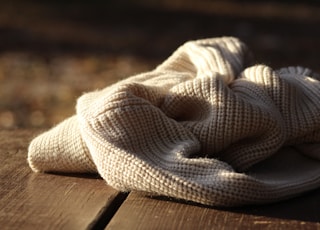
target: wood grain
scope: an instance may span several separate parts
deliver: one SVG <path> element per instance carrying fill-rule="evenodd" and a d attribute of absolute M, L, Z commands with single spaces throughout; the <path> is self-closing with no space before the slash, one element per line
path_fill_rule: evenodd
<path fill-rule="evenodd" d="M 192 204 L 189 204 L 166 199 L 155 199 L 144 196 L 137 192 L 131 192 L 128 197 L 106 228 L 107 230 L 116 229 L 171 229 L 217 229 L 221 230 L 226 229 L 270 229 L 274 230 L 281 229 L 320 229 L 320 224 L 315 222 L 307 221 L 282 218 L 278 214 L 284 211 L 295 208 L 298 216 L 300 207 L 295 204 L 291 205 L 292 201 L 267 206 L 251 207 L 240 209 L 220 210 L 208 207 L 203 207 Z M 311 215 L 317 215 L 319 218 L 319 202 L 319 189 L 314 195 L 317 199 L 312 207 L 307 211 Z M 297 202 L 302 206 L 304 204 Z"/>
<path fill-rule="evenodd" d="M 244 208 L 219 210 L 211 207 L 197 205 L 161 197 L 150 197 L 138 192 L 131 192 L 128 197 L 107 186 L 99 177 L 92 175 L 68 175 L 38 174 L 31 172 L 26 162 L 28 144 L 32 137 L 41 131 L 19 130 L 12 131 L 0 131 L 0 229 L 103 229 L 106 225 L 106 229 L 250 229 L 320 229 L 320 188 L 301 197 L 270 205 L 260 206 L 253 206 Z"/>
<path fill-rule="evenodd" d="M 29 168 L 26 161 L 27 155 L 27 146 L 34 135 L 40 131 L 17 130 L 13 131 L 0 131 L 0 223 L 1 229 L 82 229 L 93 228 L 101 224 L 101 218 L 108 219 L 116 204 L 122 196 L 119 192 L 107 186 L 103 180 L 93 175 L 63 175 L 43 174 L 33 173 Z"/>

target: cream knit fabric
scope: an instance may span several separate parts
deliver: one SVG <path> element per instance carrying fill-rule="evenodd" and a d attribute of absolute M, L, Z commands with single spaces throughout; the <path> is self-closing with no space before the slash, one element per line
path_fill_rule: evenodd
<path fill-rule="evenodd" d="M 31 168 L 38 172 L 98 172 L 108 184 L 122 191 L 139 190 L 155 195 L 163 195 L 216 206 L 234 206 L 248 204 L 272 202 L 292 197 L 320 186 L 320 80 L 314 77 L 309 69 L 298 67 L 284 68 L 276 71 L 265 65 L 250 66 L 250 60 L 246 46 L 237 39 L 230 37 L 221 37 L 187 42 L 162 64 L 152 71 L 134 76 L 101 90 L 85 94 L 78 99 L 75 115 L 32 141 L 29 148 L 28 160 Z"/>

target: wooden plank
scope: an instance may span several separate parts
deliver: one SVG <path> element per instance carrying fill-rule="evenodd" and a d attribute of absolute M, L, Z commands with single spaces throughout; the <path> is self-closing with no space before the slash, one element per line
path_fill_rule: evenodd
<path fill-rule="evenodd" d="M 221 230 L 226 229 L 271 229 L 275 230 L 280 229 L 320 229 L 320 189 L 301 198 L 293 199 L 288 201 L 270 205 L 242 208 L 221 210 L 197 205 L 180 202 L 163 198 L 156 199 L 145 196 L 137 192 L 130 193 L 128 197 L 119 209 L 106 228 L 107 230 L 116 229 L 140 229 L 138 230 L 148 229 L 217 229 Z"/>
<path fill-rule="evenodd" d="M 93 228 L 105 224 L 103 221 L 107 221 L 112 216 L 114 211 L 124 198 L 123 195 L 105 184 L 105 182 L 96 176 L 88 175 L 63 175 L 43 174 L 33 173 L 29 168 L 27 164 L 27 149 L 29 142 L 35 134 L 40 131 L 16 130 L 14 131 L 0 131 L 0 223 L 1 229 L 82 229 Z"/>

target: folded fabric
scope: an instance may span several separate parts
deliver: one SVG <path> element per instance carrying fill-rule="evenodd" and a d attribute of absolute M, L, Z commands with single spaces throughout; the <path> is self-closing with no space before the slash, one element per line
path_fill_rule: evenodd
<path fill-rule="evenodd" d="M 76 114 L 50 130 L 35 138 L 30 144 L 28 156 L 29 165 L 36 172 L 97 172 L 111 186 L 122 191 L 138 190 L 154 195 L 168 196 L 214 206 L 233 206 L 273 202 L 289 198 L 310 190 L 320 187 L 320 81 L 309 69 L 301 67 L 288 67 L 276 71 L 265 65 L 252 65 L 248 49 L 241 41 L 232 37 L 221 37 L 187 42 L 175 51 L 167 60 L 152 71 L 140 74 L 121 81 L 102 90 L 85 94 L 77 100 Z"/>

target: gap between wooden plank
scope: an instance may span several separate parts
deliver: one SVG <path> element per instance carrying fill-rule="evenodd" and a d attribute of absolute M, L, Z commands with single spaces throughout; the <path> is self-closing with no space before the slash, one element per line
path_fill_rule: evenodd
<path fill-rule="evenodd" d="M 88 226 L 88 229 L 97 230 L 104 229 L 113 217 L 122 204 L 124 202 L 128 195 L 128 193 L 119 193 L 113 200 L 107 207 L 103 208 L 99 214 L 98 214 L 96 219 Z"/>

